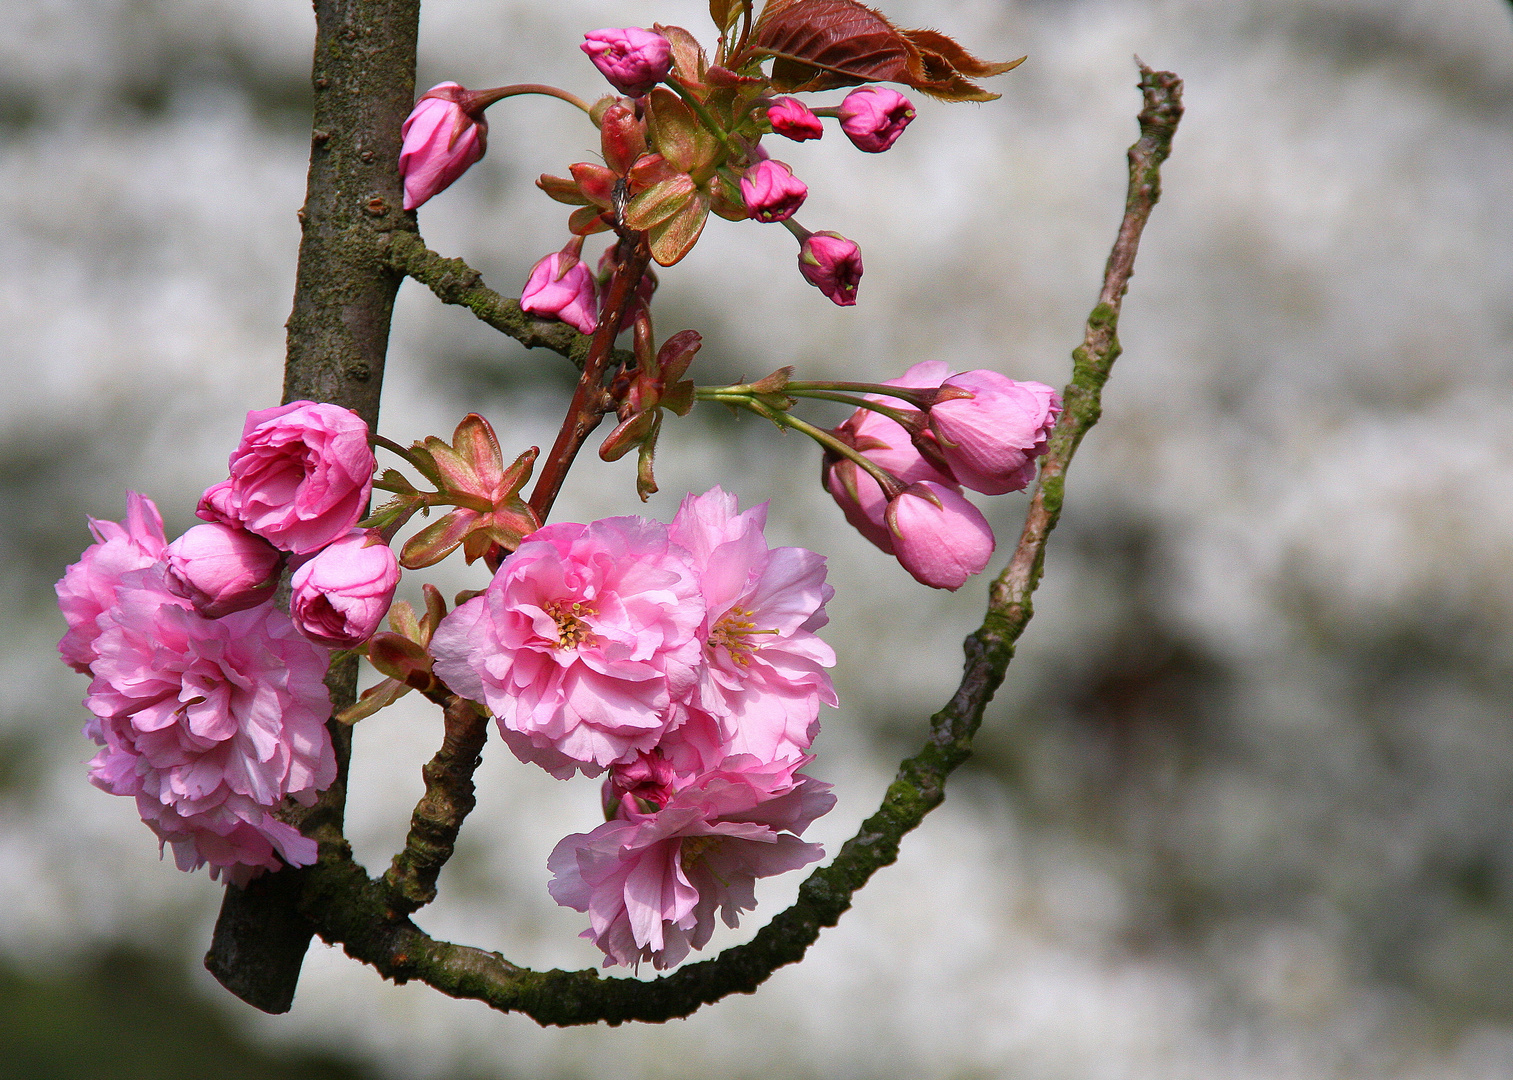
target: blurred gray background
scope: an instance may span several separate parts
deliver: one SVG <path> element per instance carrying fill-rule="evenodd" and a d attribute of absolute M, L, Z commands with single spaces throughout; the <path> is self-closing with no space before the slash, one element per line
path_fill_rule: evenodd
<path fill-rule="evenodd" d="M 10 0 L 0 26 L 0 547 L 6 608 L 0 697 L 0 1057 L 17 1077 L 748 1077 L 1290 1080 L 1513 1077 L 1513 163 L 1513 11 L 1505 0 L 891 0 L 899 24 L 937 26 L 993 60 L 1030 54 L 985 106 L 918 102 L 920 117 L 888 155 L 859 155 L 838 135 L 780 152 L 813 189 L 801 220 L 857 239 L 867 259 L 859 306 L 837 310 L 798 278 L 783 229 L 713 221 L 697 253 L 661 277 L 659 331 L 703 331 L 702 382 L 757 376 L 790 362 L 819 377 L 885 378 L 924 358 L 1062 384 L 1118 220 L 1138 98 L 1131 53 L 1185 77 L 1187 111 L 1134 278 L 1104 420 L 1082 447 L 1029 634 L 950 797 L 808 956 L 760 990 L 664 1026 L 558 1031 L 377 977 L 326 946 L 314 945 L 292 1014 L 265 1018 L 225 995 L 199 967 L 221 890 L 160 860 L 133 807 L 84 781 L 83 680 L 57 662 L 51 584 L 88 541 L 84 515 L 119 519 L 126 487 L 156 497 L 173 533 L 188 526 L 198 491 L 220 478 L 246 410 L 276 403 L 303 196 L 312 15 L 302 0 Z M 850 531 L 818 485 L 814 448 L 748 420 L 697 414 L 665 432 L 654 516 L 716 483 L 772 506 L 772 538 L 830 554 L 842 709 L 826 718 L 813 773 L 836 782 L 840 805 L 813 833 L 832 850 L 876 804 L 894 766 L 956 682 L 960 639 L 979 619 L 984 589 L 929 593 Z M 546 893 L 545 855 L 560 836 L 594 824 L 597 788 L 521 766 L 491 742 L 480 775 L 481 799 L 424 927 L 534 965 L 592 966 L 599 954 Z M 408 282 L 396 314 L 382 431 L 405 443 L 482 410 L 512 450 L 549 441 L 570 386 L 563 360 L 526 352 Z M 593 131 L 560 102 L 514 99 L 492 109 L 490 155 L 420 216 L 430 246 L 469 259 L 498 290 L 516 293 L 533 261 L 565 240 L 565 212 L 530 184 L 597 149 Z M 426 0 L 420 84 L 552 81 L 587 96 L 604 89 L 575 43 L 596 26 L 678 22 L 710 38 L 702 2 Z M 350 834 L 368 867 L 381 868 L 401 839 L 440 725 L 428 708 L 396 707 L 357 729 Z M 636 511 L 631 466 L 588 457 L 558 507 L 562 521 Z M 796 876 L 765 884 L 754 919 L 714 943 L 739 941 L 794 895 Z M 982 502 L 1008 548 L 1025 504 L 1012 496 Z M 447 589 L 480 585 L 482 568 L 442 573 Z"/>

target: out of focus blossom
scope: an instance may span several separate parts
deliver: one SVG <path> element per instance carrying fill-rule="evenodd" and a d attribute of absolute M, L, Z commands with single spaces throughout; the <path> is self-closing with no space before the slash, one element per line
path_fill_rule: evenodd
<path fill-rule="evenodd" d="M 404 183 L 404 210 L 413 210 L 449 186 L 483 155 L 486 149 L 487 123 L 480 109 L 476 118 L 463 109 L 462 102 L 468 92 L 456 82 L 439 83 L 423 95 L 401 127 L 402 145 L 398 168 Z"/>
<path fill-rule="evenodd" d="M 943 385 L 971 391 L 972 397 L 952 398 L 938 402 L 929 411 L 930 425 L 954 477 L 965 486 L 988 495 L 1020 490 L 1035 479 L 1035 459 L 1046 452 L 1048 436 L 1061 412 L 1061 399 L 1053 388 L 1037 382 L 1018 382 L 991 370 L 974 370 L 951 376 Z"/>
<path fill-rule="evenodd" d="M 911 102 L 903 95 L 889 88 L 876 86 L 866 86 L 849 93 L 837 110 L 842 129 L 854 145 L 863 152 L 880 153 L 889 149 L 916 115 Z"/>
<path fill-rule="evenodd" d="M 803 241 L 799 257 L 799 269 L 804 278 L 819 289 L 838 306 L 853 306 L 856 301 L 857 290 L 863 271 L 859 248 L 855 243 L 833 232 L 818 232 L 810 235 Z"/>
<path fill-rule="evenodd" d="M 598 316 L 595 279 L 589 268 L 571 252 L 562 251 L 553 253 L 540 260 L 533 266 L 520 300 L 521 310 L 541 316 L 560 319 L 587 335 L 594 332 Z"/>
<path fill-rule="evenodd" d="M 401 575 L 398 561 L 390 547 L 370 531 L 356 530 L 331 544 L 303 564 L 292 575 L 291 615 L 298 629 L 310 640 L 334 648 L 354 648 L 372 637 L 387 614 Z"/>
<path fill-rule="evenodd" d="M 746 209 L 754 219 L 763 222 L 777 222 L 791 217 L 801 206 L 807 196 L 807 186 L 795 177 L 787 165 L 771 159 L 764 159 L 745 171 L 740 181 L 740 188 Z"/>
<path fill-rule="evenodd" d="M 127 492 L 127 518 L 120 523 L 90 519 L 89 527 L 97 542 L 85 549 L 78 562 L 70 565 L 55 586 L 59 606 L 69 629 L 57 645 L 64 661 L 80 673 L 87 673 L 95 657 L 95 641 L 100 632 L 98 618 L 112 605 L 124 575 L 153 566 L 163 558 L 166 544 L 161 515 L 151 499 L 134 492 Z"/>
<path fill-rule="evenodd" d="M 580 47 L 609 82 L 621 93 L 633 98 L 645 95 L 672 70 L 671 44 L 661 34 L 640 28 L 603 28 L 587 33 Z"/>
<path fill-rule="evenodd" d="M 953 591 L 985 568 L 995 546 L 992 530 L 979 510 L 954 488 L 930 481 L 922 481 L 909 487 L 888 505 L 886 520 L 895 553 L 901 565 L 924 585 Z"/>
<path fill-rule="evenodd" d="M 774 132 L 795 141 L 803 141 L 822 138 L 823 128 L 820 118 L 796 98 L 785 97 L 776 100 L 767 110 L 767 118 Z"/>
<path fill-rule="evenodd" d="M 257 605 L 271 598 L 276 586 L 283 555 L 264 540 L 245 530 L 218 523 L 207 523 L 191 528 L 166 548 L 165 584 L 171 592 L 190 601 L 197 611 L 208 618 L 216 618 Z"/>
<path fill-rule="evenodd" d="M 346 533 L 363 515 L 370 496 L 375 463 L 366 424 L 352 411 L 330 403 L 296 402 L 248 414 L 240 444 L 229 459 L 230 478 L 206 491 L 197 510 L 201 518 L 247 529 L 284 551 L 300 554 L 316 551 Z"/>

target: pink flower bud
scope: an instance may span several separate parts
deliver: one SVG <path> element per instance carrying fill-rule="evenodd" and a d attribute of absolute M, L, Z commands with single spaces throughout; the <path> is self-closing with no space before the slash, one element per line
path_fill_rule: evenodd
<path fill-rule="evenodd" d="M 1017 382 L 993 371 L 979 369 L 952 376 L 942 386 L 970 390 L 974 396 L 940 401 L 930 409 L 930 422 L 941 450 L 955 477 L 964 485 L 989 496 L 1022 489 L 1035 479 L 1035 459 L 1047 451 L 1047 438 L 1060 413 L 1062 400 L 1052 388 L 1037 382 Z"/>
<path fill-rule="evenodd" d="M 954 590 L 985 568 L 995 546 L 992 530 L 981 513 L 957 491 L 932 481 L 921 481 L 908 488 L 888 505 L 886 520 L 895 553 L 903 567 L 920 582 L 934 588 Z"/>
<path fill-rule="evenodd" d="M 449 186 L 485 153 L 487 124 L 481 114 L 475 119 L 462 109 L 460 101 L 467 91 L 455 82 L 444 82 L 432 88 L 421 97 L 401 128 L 403 142 L 398 167 L 405 189 L 404 210 L 413 210 Z"/>
<path fill-rule="evenodd" d="M 246 528 L 280 549 L 298 554 L 316 551 L 346 533 L 363 515 L 370 495 L 375 463 L 366 423 L 350 410 L 330 403 L 296 402 L 248 414 L 240 444 L 229 459 L 229 479 L 207 490 L 196 513 L 203 519 Z"/>
<path fill-rule="evenodd" d="M 793 175 L 789 167 L 778 161 L 766 159 L 747 169 L 740 182 L 740 188 L 747 211 L 757 220 L 763 222 L 778 222 L 791 217 L 803 203 L 807 195 L 807 186 Z"/>
<path fill-rule="evenodd" d="M 672 64 L 671 46 L 666 38 L 655 32 L 633 27 L 601 29 L 588 33 L 580 47 L 609 82 L 618 90 L 629 97 L 639 97 L 646 94 L 669 74 Z"/>
<path fill-rule="evenodd" d="M 854 306 L 863 268 L 859 249 L 855 243 L 833 232 L 817 232 L 804 239 L 799 258 L 799 268 L 802 275 L 836 304 L 842 306 Z"/>
<path fill-rule="evenodd" d="M 795 141 L 803 141 L 822 138 L 823 128 L 820 118 L 801 102 L 791 97 L 779 98 L 767 111 L 767 118 L 774 132 Z"/>
<path fill-rule="evenodd" d="M 889 149 L 916 115 L 911 102 L 897 91 L 884 87 L 869 86 L 857 89 L 847 96 L 837 110 L 843 131 L 857 148 L 865 152 L 880 153 Z"/>
<path fill-rule="evenodd" d="M 264 540 L 242 529 L 218 523 L 194 526 L 166 548 L 165 583 L 170 592 L 190 601 L 199 613 L 208 618 L 217 618 L 258 605 L 273 596 L 283 555 Z"/>
<path fill-rule="evenodd" d="M 388 611 L 400 577 L 398 561 L 390 548 L 371 531 L 354 530 L 304 563 L 292 576 L 291 614 L 296 626 L 308 639 L 335 648 L 354 648 L 374 634 Z"/>
<path fill-rule="evenodd" d="M 554 252 L 536 263 L 532 270 L 520 300 L 522 311 L 560 319 L 585 334 L 593 333 L 596 325 L 597 299 L 593 275 L 582 261 L 565 252 Z"/>

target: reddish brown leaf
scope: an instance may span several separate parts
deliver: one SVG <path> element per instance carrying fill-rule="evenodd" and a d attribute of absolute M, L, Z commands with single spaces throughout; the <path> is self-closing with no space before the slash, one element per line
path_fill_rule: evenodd
<path fill-rule="evenodd" d="M 595 206 L 584 206 L 577 209 L 569 216 L 569 231 L 575 235 L 590 235 L 608 230 L 611 226 L 604 219 L 604 212 Z"/>
<path fill-rule="evenodd" d="M 575 181 L 543 173 L 537 181 L 537 186 L 555 200 L 570 205 L 586 205 L 590 202 L 582 193 Z"/>
<path fill-rule="evenodd" d="M 710 204 L 709 196 L 703 190 L 696 190 L 678 211 L 648 230 L 648 241 L 654 259 L 661 266 L 670 266 L 681 260 L 692 248 L 699 238 L 707 218 Z"/>
<path fill-rule="evenodd" d="M 623 175 L 637 158 L 646 151 L 646 136 L 644 124 L 636 118 L 634 108 L 625 101 L 617 101 L 606 110 L 600 123 L 601 133 L 601 150 L 607 166 L 612 172 Z"/>
<path fill-rule="evenodd" d="M 647 230 L 678 213 L 695 195 L 696 189 L 692 178 L 683 173 L 677 173 L 671 178 L 653 185 L 630 201 L 625 212 L 625 223 L 630 229 Z"/>
<path fill-rule="evenodd" d="M 673 68 L 674 74 L 685 83 L 692 85 L 700 85 L 704 82 L 707 60 L 703 48 L 694 36 L 683 27 L 654 24 L 652 29 L 667 39 L 672 48 Z"/>
<path fill-rule="evenodd" d="M 612 208 L 613 190 L 618 177 L 606 167 L 589 163 L 575 163 L 569 167 L 574 180 L 585 199 L 602 209 Z"/>

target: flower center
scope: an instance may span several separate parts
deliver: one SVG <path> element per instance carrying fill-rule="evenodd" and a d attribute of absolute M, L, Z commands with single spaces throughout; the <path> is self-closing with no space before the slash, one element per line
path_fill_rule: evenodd
<path fill-rule="evenodd" d="M 775 629 L 759 630 L 751 619 L 754 614 L 751 610 L 733 606 L 713 627 L 707 640 L 707 645 L 712 649 L 724 646 L 735 663 L 744 667 L 749 663 L 750 655 L 759 647 L 748 639 L 753 635 L 774 635 L 780 632 Z"/>
<path fill-rule="evenodd" d="M 708 850 L 721 838 L 713 835 L 703 835 L 699 836 L 684 836 L 680 842 L 680 863 L 686 875 Z"/>
<path fill-rule="evenodd" d="M 546 603 L 544 609 L 556 622 L 558 629 L 557 648 L 569 649 L 595 645 L 597 640 L 583 617 L 596 614 L 594 607 L 580 601 L 553 600 Z"/>

